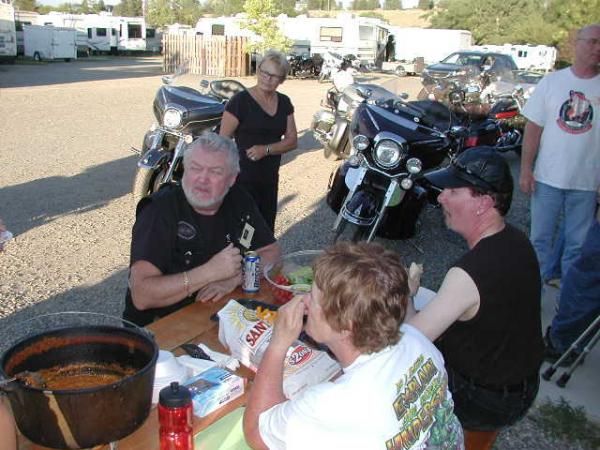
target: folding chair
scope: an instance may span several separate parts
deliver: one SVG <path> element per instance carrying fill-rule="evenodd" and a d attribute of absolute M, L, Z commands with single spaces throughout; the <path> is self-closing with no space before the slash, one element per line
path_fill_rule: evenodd
<path fill-rule="evenodd" d="M 567 370 L 564 371 L 556 383 L 560 388 L 565 387 L 572 374 L 588 353 L 589 353 L 600 338 L 600 314 L 595 319 L 570 346 L 560 357 L 557 361 L 552 364 L 542 375 L 543 379 L 549 381 L 552 377 L 561 363 L 568 357 L 571 352 L 575 351 L 580 343 L 590 336 L 593 336 L 586 345 L 583 350 Z"/>

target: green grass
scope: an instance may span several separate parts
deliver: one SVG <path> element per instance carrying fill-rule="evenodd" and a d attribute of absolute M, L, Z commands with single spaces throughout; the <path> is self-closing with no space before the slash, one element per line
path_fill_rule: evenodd
<path fill-rule="evenodd" d="M 586 416 L 584 409 L 581 407 L 573 408 L 565 399 L 561 397 L 560 403 L 553 403 L 548 401 L 540 405 L 532 416 L 533 420 L 538 423 L 543 431 L 552 437 L 562 439 L 568 442 L 578 442 L 582 445 L 591 449 L 596 449 L 600 448 L 600 425 L 589 420 Z"/>

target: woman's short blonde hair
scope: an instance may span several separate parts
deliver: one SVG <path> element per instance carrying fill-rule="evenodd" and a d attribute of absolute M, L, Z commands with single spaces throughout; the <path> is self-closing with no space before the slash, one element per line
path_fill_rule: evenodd
<path fill-rule="evenodd" d="M 399 329 L 405 317 L 409 292 L 407 271 L 398 254 L 374 243 L 352 243 L 342 242 L 330 247 L 315 262 L 314 269 L 316 286 L 322 293 L 322 308 L 325 318 L 330 326 L 337 331 L 347 330 L 351 331 L 353 345 L 363 353 L 373 353 L 398 342 L 400 336 Z"/>
<path fill-rule="evenodd" d="M 270 61 L 276 65 L 281 76 L 283 81 L 287 76 L 289 72 L 290 66 L 285 54 L 276 50 L 271 49 L 266 51 L 259 65 L 260 68 L 264 61 Z"/>

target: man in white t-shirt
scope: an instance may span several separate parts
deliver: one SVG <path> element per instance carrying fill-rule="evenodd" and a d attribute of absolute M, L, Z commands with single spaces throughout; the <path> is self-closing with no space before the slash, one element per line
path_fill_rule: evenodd
<path fill-rule="evenodd" d="M 578 254 L 587 232 L 593 221 L 596 191 L 600 183 L 600 23 L 582 28 L 578 33 L 575 44 L 575 61 L 572 66 L 548 75 L 542 79 L 524 108 L 523 114 L 528 120 L 525 130 L 521 163 L 520 187 L 523 192 L 531 195 L 531 240 L 539 260 L 542 278 L 547 282 L 553 275 L 553 253 L 560 217 L 564 216 L 564 246 L 561 259 L 561 272 L 564 276 Z"/>
<path fill-rule="evenodd" d="M 314 268 L 314 282 L 310 293 L 297 297 L 279 309 L 271 340 L 258 369 L 249 397 L 244 417 L 244 430 L 247 442 L 254 448 L 301 450 L 323 448 L 358 449 L 463 449 L 464 444 L 461 426 L 454 413 L 442 356 L 429 340 L 411 325 L 402 324 L 406 313 L 409 294 L 407 273 L 398 255 L 376 244 L 337 243 L 317 259 Z M 283 365 L 288 349 L 302 331 L 305 312 L 307 316 L 304 330 L 317 342 L 327 345 L 342 367 L 344 373 L 335 380 L 306 388 L 291 399 L 285 399 L 282 388 Z"/>

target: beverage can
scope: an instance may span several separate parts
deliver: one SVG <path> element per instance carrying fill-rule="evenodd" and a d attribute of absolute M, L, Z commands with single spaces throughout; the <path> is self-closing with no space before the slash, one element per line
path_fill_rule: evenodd
<path fill-rule="evenodd" d="M 260 288 L 260 256 L 255 251 L 250 251 L 245 253 L 243 261 L 243 272 L 242 289 L 244 292 L 253 293 L 258 292 Z"/>

